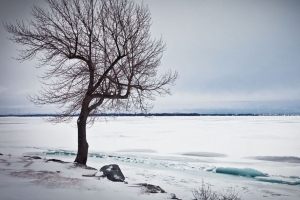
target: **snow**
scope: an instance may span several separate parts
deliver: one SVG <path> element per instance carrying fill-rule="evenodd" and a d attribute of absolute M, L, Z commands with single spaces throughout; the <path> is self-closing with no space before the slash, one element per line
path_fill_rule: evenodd
<path fill-rule="evenodd" d="M 6 155 L 0 159 L 11 160 L 10 165 L 6 166 L 7 162 L 0 162 L 0 192 L 4 199 L 26 199 L 25 197 L 32 199 L 78 199 L 83 198 L 100 199 L 168 199 L 161 194 L 144 194 L 140 187 L 129 187 L 139 183 L 146 183 L 160 186 L 167 194 L 174 193 L 180 199 L 192 199 L 192 190 L 201 186 L 202 181 L 209 183 L 214 191 L 223 191 L 230 187 L 234 188 L 245 200 L 258 199 L 286 199 L 291 200 L 300 199 L 300 162 L 300 117 L 232 117 L 123 117 L 97 122 L 87 130 L 89 149 L 88 165 L 97 169 L 110 164 L 119 164 L 128 184 L 111 182 L 106 179 L 98 180 L 101 173 L 96 171 L 98 178 L 82 177 L 82 175 L 91 175 L 96 172 L 84 172 L 79 169 L 67 168 L 68 164 L 52 163 L 41 160 L 35 160 L 24 163 L 18 163 L 23 155 L 37 155 L 47 159 L 54 158 L 66 161 L 73 162 L 76 154 L 77 142 L 75 119 L 73 123 L 52 125 L 38 118 L 0 118 L 0 152 Z M 30 169 L 36 171 L 48 171 L 53 172 L 60 171 L 59 176 L 83 180 L 77 185 L 65 186 L 66 179 L 56 177 L 62 188 L 55 187 L 51 188 L 48 183 L 36 184 L 39 180 L 18 177 L 9 175 L 14 171 L 18 172 Z M 49 181 L 55 180 L 49 172 Z M 8 153 L 12 155 L 9 159 Z M 55 194 L 50 191 L 55 190 Z"/>
<path fill-rule="evenodd" d="M 104 178 L 99 179 L 94 177 L 90 178 L 81 176 L 85 174 L 91 171 L 81 168 L 74 168 L 73 163 L 66 163 L 66 164 L 47 162 L 44 159 L 40 160 L 33 160 L 21 157 L 4 155 L 1 160 L 6 160 L 8 164 L 0 163 L 0 189 L 1 199 L 9 200 L 18 199 L 25 199 L 38 200 L 42 199 L 46 200 L 59 199 L 91 199 L 89 200 L 98 199 L 145 199 L 153 199 L 153 195 L 141 195 L 141 188 L 133 187 L 120 183 L 112 182 Z M 162 198 L 167 195 L 158 194 L 158 197 Z M 32 162 L 33 163 L 25 167 L 28 162 Z"/>

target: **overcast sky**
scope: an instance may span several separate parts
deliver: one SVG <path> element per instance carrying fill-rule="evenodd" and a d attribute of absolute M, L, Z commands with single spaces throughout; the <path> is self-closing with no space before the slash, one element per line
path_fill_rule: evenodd
<path fill-rule="evenodd" d="M 250 0 L 223 1 L 177 0 L 143 0 L 149 6 L 152 16 L 152 36 L 157 38 L 162 36 L 167 45 L 162 61 L 161 72 L 170 69 L 178 71 L 180 77 L 172 89 L 174 95 L 155 99 L 153 112 L 188 112 L 211 113 L 223 112 L 242 113 L 246 112 L 259 113 L 265 112 L 270 113 L 300 113 L 300 0 L 293 0 Z M 0 31 L 0 114 L 11 113 L 36 113 L 55 112 L 55 107 L 36 108 L 26 98 L 27 93 L 32 95 L 37 94 L 41 85 L 37 76 L 42 74 L 43 70 L 35 68 L 36 60 L 21 63 L 11 58 L 17 55 L 18 46 L 6 39 L 8 35 L 1 24 Z M 1 0 L 0 15 L 1 22 L 13 22 L 17 19 L 24 20 L 30 17 L 30 11 L 33 4 L 44 5 L 42 0 Z"/>

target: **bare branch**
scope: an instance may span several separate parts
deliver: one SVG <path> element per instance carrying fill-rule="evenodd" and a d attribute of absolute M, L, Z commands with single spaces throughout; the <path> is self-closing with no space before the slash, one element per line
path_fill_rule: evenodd
<path fill-rule="evenodd" d="M 130 0 L 46 0 L 49 6 L 45 8 L 34 6 L 31 13 L 33 19 L 25 22 L 19 21 L 14 25 L 6 23 L 5 28 L 12 35 L 9 39 L 21 45 L 24 49 L 19 50 L 18 60 L 23 61 L 38 58 L 40 67 L 45 67 L 47 71 L 41 78 L 43 86 L 38 95 L 28 97 L 35 105 L 40 106 L 54 103 L 62 112 L 55 122 L 65 121 L 74 114 L 79 114 L 91 115 L 91 122 L 96 114 L 112 111 L 119 112 L 126 110 L 140 110 L 147 113 L 152 106 L 147 101 L 154 100 L 157 95 L 171 94 L 169 86 L 173 85 L 178 77 L 177 72 L 173 73 L 169 71 L 159 76 L 157 74 L 157 70 L 161 63 L 162 54 L 165 49 L 165 45 L 162 39 L 151 39 L 150 29 L 151 23 L 151 17 L 148 7 L 143 4 L 139 5 Z"/>

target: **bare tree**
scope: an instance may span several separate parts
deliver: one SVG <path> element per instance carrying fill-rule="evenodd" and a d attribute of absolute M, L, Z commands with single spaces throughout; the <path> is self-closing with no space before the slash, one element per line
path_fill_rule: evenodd
<path fill-rule="evenodd" d="M 86 140 L 86 124 L 93 121 L 98 113 L 140 110 L 145 113 L 151 107 L 146 100 L 154 100 L 156 95 L 171 94 L 168 85 L 172 85 L 177 78 L 177 73 L 168 72 L 159 76 L 157 72 L 165 46 L 163 39 L 151 39 L 150 34 L 151 16 L 147 6 L 137 4 L 129 0 L 46 0 L 49 8 L 42 8 L 36 5 L 32 9 L 32 19 L 26 22 L 18 21 L 15 25 L 6 23 L 5 28 L 12 35 L 9 39 L 23 46 L 18 58 L 21 61 L 37 58 L 39 62 L 38 67 L 46 67 L 46 71 L 42 79 L 43 86 L 39 95 L 28 98 L 36 105 L 41 106 L 47 104 L 55 104 L 61 109 L 62 115 L 53 119 L 56 123 L 69 120 L 72 115 L 80 113 L 77 121 L 78 133 L 78 150 L 75 162 L 86 165 L 88 150 L 88 144 Z"/>

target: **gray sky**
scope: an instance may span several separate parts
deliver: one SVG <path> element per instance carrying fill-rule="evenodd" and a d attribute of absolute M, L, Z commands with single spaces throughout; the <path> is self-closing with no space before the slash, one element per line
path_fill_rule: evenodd
<path fill-rule="evenodd" d="M 300 1 L 296 0 L 263 0 L 209 1 L 191 0 L 187 1 L 181 0 L 143 0 L 149 6 L 152 16 L 152 34 L 155 38 L 162 36 L 167 45 L 162 61 L 161 72 L 168 69 L 177 70 L 180 77 L 172 89 L 174 95 L 158 99 L 154 102 L 155 106 L 152 112 L 189 112 L 210 113 L 223 112 L 242 113 L 246 112 L 289 113 L 300 112 Z M 32 113 L 55 112 L 55 107 L 36 108 L 26 99 L 25 94 L 37 94 L 40 84 L 37 75 L 42 75 L 42 69 L 35 69 L 35 60 L 20 63 L 12 59 L 17 53 L 15 49 L 20 48 L 6 39 L 8 35 L 1 25 L 0 30 L 0 67 L 1 71 L 0 78 L 0 114 L 11 113 Z M 29 17 L 32 4 L 44 5 L 42 0 L 1 0 L 0 15 L 1 21 L 13 22 L 17 19 L 25 19 Z"/>

